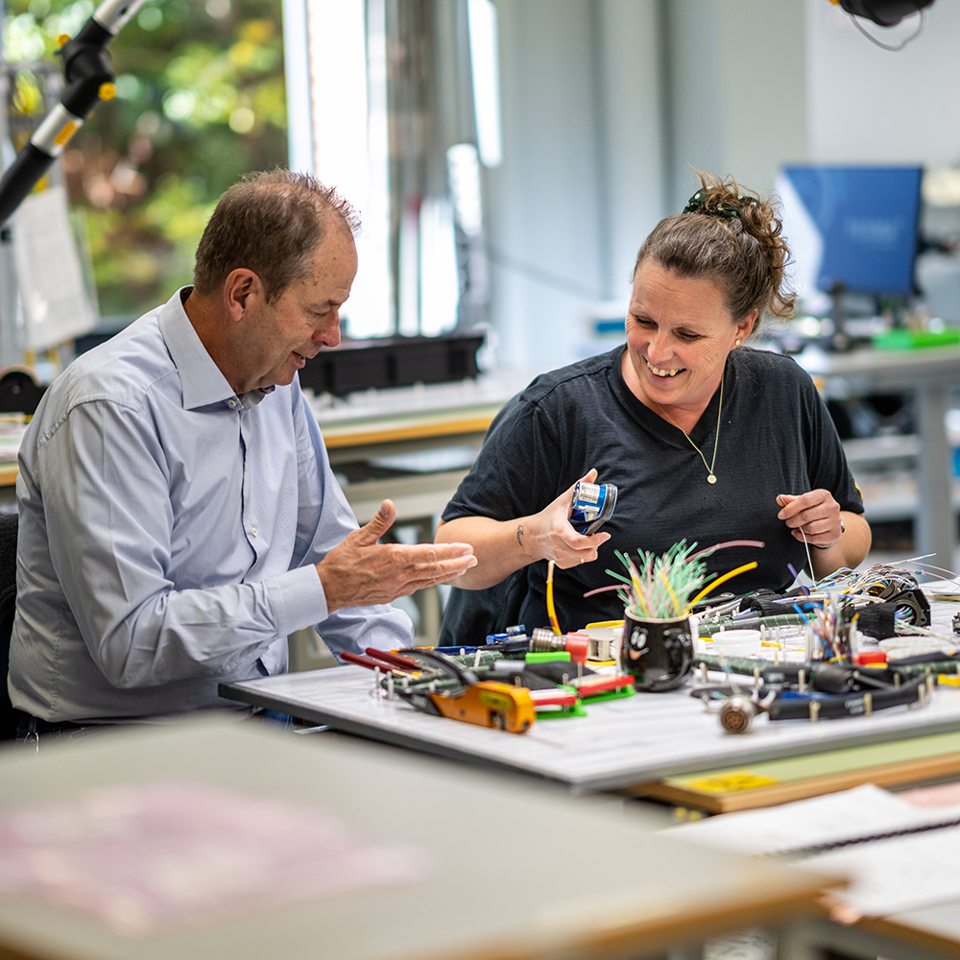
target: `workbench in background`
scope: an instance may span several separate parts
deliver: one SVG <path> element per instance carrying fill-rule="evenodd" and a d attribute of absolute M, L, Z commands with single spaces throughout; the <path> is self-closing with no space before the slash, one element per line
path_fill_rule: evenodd
<path fill-rule="evenodd" d="M 914 517 L 914 552 L 918 555 L 935 554 L 937 565 L 953 571 L 957 555 L 958 538 L 957 507 L 955 503 L 953 457 L 946 426 L 946 417 L 951 405 L 951 391 L 960 386 L 960 346 L 932 346 L 908 350 L 889 351 L 866 347 L 844 352 L 805 351 L 794 358 L 814 377 L 824 398 L 838 400 L 884 392 L 905 392 L 915 396 L 917 437 L 885 437 L 877 444 L 874 459 L 886 460 L 891 456 L 901 457 L 912 452 L 916 473 L 916 493 L 903 498 L 899 516 Z M 851 465 L 856 478 L 866 477 L 869 441 L 858 441 L 850 447 L 855 453 Z M 882 505 L 876 519 L 889 520 L 895 511 L 889 502 Z M 865 504 L 867 520 L 872 520 L 870 498 Z"/>
<path fill-rule="evenodd" d="M 490 424 L 506 401 L 526 386 L 538 371 L 530 368 L 519 370 L 502 370 L 454 383 L 440 383 L 382 390 L 359 391 L 343 398 L 307 395 L 322 430 L 331 465 L 361 526 L 373 518 L 384 499 L 390 498 L 397 508 L 396 537 L 405 542 L 433 542 L 436 521 L 472 465 Z M 435 643 L 439 634 L 442 611 L 441 593 L 436 587 L 413 594 L 419 643 Z M 300 633 L 292 649 L 294 666 L 301 669 L 333 663 L 331 657 L 310 651 L 315 647 L 315 634 L 309 629 Z"/>

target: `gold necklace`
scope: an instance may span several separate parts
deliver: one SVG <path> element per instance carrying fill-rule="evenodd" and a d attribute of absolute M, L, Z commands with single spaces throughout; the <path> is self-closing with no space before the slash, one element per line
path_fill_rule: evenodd
<path fill-rule="evenodd" d="M 694 443 L 689 435 L 674 423 L 665 413 L 657 402 L 653 401 L 657 408 L 661 416 L 677 429 L 681 431 L 687 440 L 700 456 L 708 472 L 707 483 L 714 484 L 718 481 L 714 471 L 714 467 L 716 459 L 721 421 L 724 377 L 722 374 L 720 393 L 720 397 L 713 455 L 711 463 L 708 466 L 705 456 L 698 446 Z"/>

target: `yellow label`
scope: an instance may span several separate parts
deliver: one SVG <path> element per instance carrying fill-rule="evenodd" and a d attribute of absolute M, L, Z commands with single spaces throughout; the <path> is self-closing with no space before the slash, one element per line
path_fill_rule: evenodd
<path fill-rule="evenodd" d="M 60 131 L 54 139 L 54 142 L 59 146 L 65 145 L 76 131 L 79 125 L 72 122 L 68 122 L 62 127 Z"/>
<path fill-rule="evenodd" d="M 513 705 L 513 701 L 504 695 L 488 691 L 480 691 L 479 698 L 482 705 L 501 710 L 507 710 Z"/>
<path fill-rule="evenodd" d="M 711 777 L 686 782 L 684 785 L 689 789 L 710 794 L 732 793 L 772 786 L 778 783 L 777 779 L 761 776 L 747 772 L 735 772 L 721 776 Z"/>

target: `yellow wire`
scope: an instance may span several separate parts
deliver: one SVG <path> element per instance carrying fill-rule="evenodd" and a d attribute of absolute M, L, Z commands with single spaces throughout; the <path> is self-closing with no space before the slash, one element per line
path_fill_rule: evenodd
<path fill-rule="evenodd" d="M 658 571 L 660 577 L 667 589 L 673 601 L 677 614 L 682 616 L 679 601 L 669 581 L 661 567 Z"/>
<path fill-rule="evenodd" d="M 555 562 L 552 560 L 548 562 L 548 567 L 546 583 L 546 603 L 548 615 L 554 633 L 558 635 L 562 634 L 558 621 L 554 602 L 553 579 L 555 566 Z"/>
<path fill-rule="evenodd" d="M 635 595 L 639 601 L 642 610 L 645 616 L 649 617 L 649 612 L 644 601 L 644 595 L 640 583 L 636 574 L 636 569 L 632 562 L 628 565 L 628 569 L 634 588 Z"/>
<path fill-rule="evenodd" d="M 723 575 L 711 583 L 697 594 L 689 603 L 681 615 L 685 616 L 695 604 L 721 584 L 743 572 L 756 568 L 758 564 L 755 560 L 737 568 Z"/>

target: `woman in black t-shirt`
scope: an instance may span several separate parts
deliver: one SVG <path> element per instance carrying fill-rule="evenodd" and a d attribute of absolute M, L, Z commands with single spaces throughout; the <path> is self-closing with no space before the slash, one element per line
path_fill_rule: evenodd
<path fill-rule="evenodd" d="M 491 430 L 473 468 L 444 513 L 436 540 L 471 542 L 479 563 L 454 585 L 471 591 L 520 580 L 520 621 L 542 626 L 545 561 L 571 572 L 557 586 L 557 611 L 565 628 L 578 628 L 617 604 L 613 594 L 583 600 L 583 592 L 612 581 L 605 569 L 619 566 L 612 550 L 662 552 L 683 538 L 705 546 L 734 537 L 764 540 L 766 558 L 750 578 L 730 583 L 740 591 L 766 586 L 783 589 L 810 554 L 811 575 L 817 580 L 841 567 L 856 567 L 868 553 L 871 537 L 859 496 L 831 421 L 809 377 L 790 360 L 742 346 L 764 315 L 790 316 L 794 301 L 783 280 L 788 252 L 773 205 L 741 190 L 735 182 L 701 174 L 701 186 L 682 213 L 662 220 L 637 253 L 624 347 L 538 378 L 512 404 Z M 616 483 L 620 492 L 615 516 L 600 532 L 584 537 L 569 523 L 572 489 L 578 479 Z M 759 555 L 731 551 L 715 554 L 710 563 L 730 569 Z"/>

